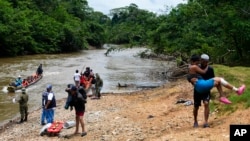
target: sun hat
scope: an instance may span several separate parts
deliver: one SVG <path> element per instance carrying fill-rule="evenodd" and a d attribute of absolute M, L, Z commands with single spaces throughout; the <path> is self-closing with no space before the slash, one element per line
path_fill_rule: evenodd
<path fill-rule="evenodd" d="M 201 59 L 208 61 L 209 61 L 209 56 L 206 54 L 202 54 L 201 57 Z"/>

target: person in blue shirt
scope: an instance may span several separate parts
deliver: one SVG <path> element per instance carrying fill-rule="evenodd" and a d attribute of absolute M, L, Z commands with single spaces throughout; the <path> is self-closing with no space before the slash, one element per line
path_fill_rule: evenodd
<path fill-rule="evenodd" d="M 15 85 L 16 87 L 21 85 L 22 83 L 22 79 L 20 75 L 19 75 L 17 79 L 15 81 Z"/>

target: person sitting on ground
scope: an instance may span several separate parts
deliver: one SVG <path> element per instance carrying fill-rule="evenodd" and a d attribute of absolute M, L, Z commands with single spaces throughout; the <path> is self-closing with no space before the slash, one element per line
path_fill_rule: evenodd
<path fill-rule="evenodd" d="M 208 68 L 208 66 L 203 70 L 198 66 L 200 62 L 200 57 L 197 55 L 192 55 L 191 60 L 191 64 L 189 67 L 189 72 L 187 78 L 189 82 L 193 85 L 195 90 L 199 93 L 202 93 L 210 91 L 213 87 L 216 87 L 219 93 L 220 97 L 219 101 L 225 104 L 231 104 L 231 100 L 230 102 L 225 96 L 223 92 L 222 87 L 223 86 L 229 89 L 234 91 L 239 95 L 243 94 L 243 93 L 245 89 L 245 85 L 240 86 L 242 87 L 237 88 L 229 83 L 227 81 L 220 77 L 216 77 L 206 80 L 205 80 L 199 75 L 201 74 L 205 74 Z"/>

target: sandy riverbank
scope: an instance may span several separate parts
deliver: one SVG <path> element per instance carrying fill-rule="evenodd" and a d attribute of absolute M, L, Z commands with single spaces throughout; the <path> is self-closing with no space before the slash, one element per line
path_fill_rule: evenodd
<path fill-rule="evenodd" d="M 85 116 L 85 120 L 86 128 L 88 133 L 87 136 L 80 137 L 80 135 L 70 136 L 70 140 L 76 141 L 80 140 L 93 141 L 118 141 L 116 140 L 125 141 L 174 141 L 199 141 L 203 140 L 224 141 L 229 141 L 229 124 L 246 124 L 250 123 L 248 116 L 250 112 L 249 110 L 237 110 L 237 112 L 227 115 L 218 116 L 218 113 L 211 113 L 209 120 L 211 127 L 209 128 L 202 128 L 203 114 L 203 107 L 200 108 L 198 118 L 200 126 L 201 127 L 193 129 L 193 119 L 192 112 L 193 106 L 185 106 L 182 104 L 175 104 L 177 100 L 181 98 L 192 100 L 192 86 L 185 80 L 179 80 L 158 88 L 130 93 L 118 94 L 106 94 L 99 100 L 92 100 L 88 99 Z M 39 109 L 30 113 L 28 121 L 22 124 L 7 124 L 0 134 L 2 140 L 10 140 L 14 141 L 23 140 L 31 141 L 56 140 L 68 140 L 68 138 L 64 138 L 64 135 L 69 135 L 74 132 L 74 128 L 66 129 L 62 129 L 60 134 L 62 137 L 39 136 L 39 132 L 42 127 L 40 124 L 40 117 L 41 109 Z M 64 99 L 57 102 L 58 106 L 56 110 L 55 120 L 62 121 L 74 120 L 74 111 L 66 110 L 63 108 L 65 99 Z"/>

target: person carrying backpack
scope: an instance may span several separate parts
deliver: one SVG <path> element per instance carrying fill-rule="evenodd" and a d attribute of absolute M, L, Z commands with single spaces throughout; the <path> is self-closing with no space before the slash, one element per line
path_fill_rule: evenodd
<path fill-rule="evenodd" d="M 79 124 L 81 125 L 82 131 L 81 136 L 83 136 L 87 135 L 87 132 L 85 131 L 85 127 L 83 118 L 85 110 L 85 105 L 87 97 L 86 93 L 84 89 L 84 88 L 81 87 L 77 89 L 77 87 L 76 86 L 72 86 L 71 89 L 72 99 L 70 103 L 70 105 L 72 105 L 73 106 L 75 110 L 76 124 L 76 128 L 74 134 L 78 134 L 79 132 Z"/>

